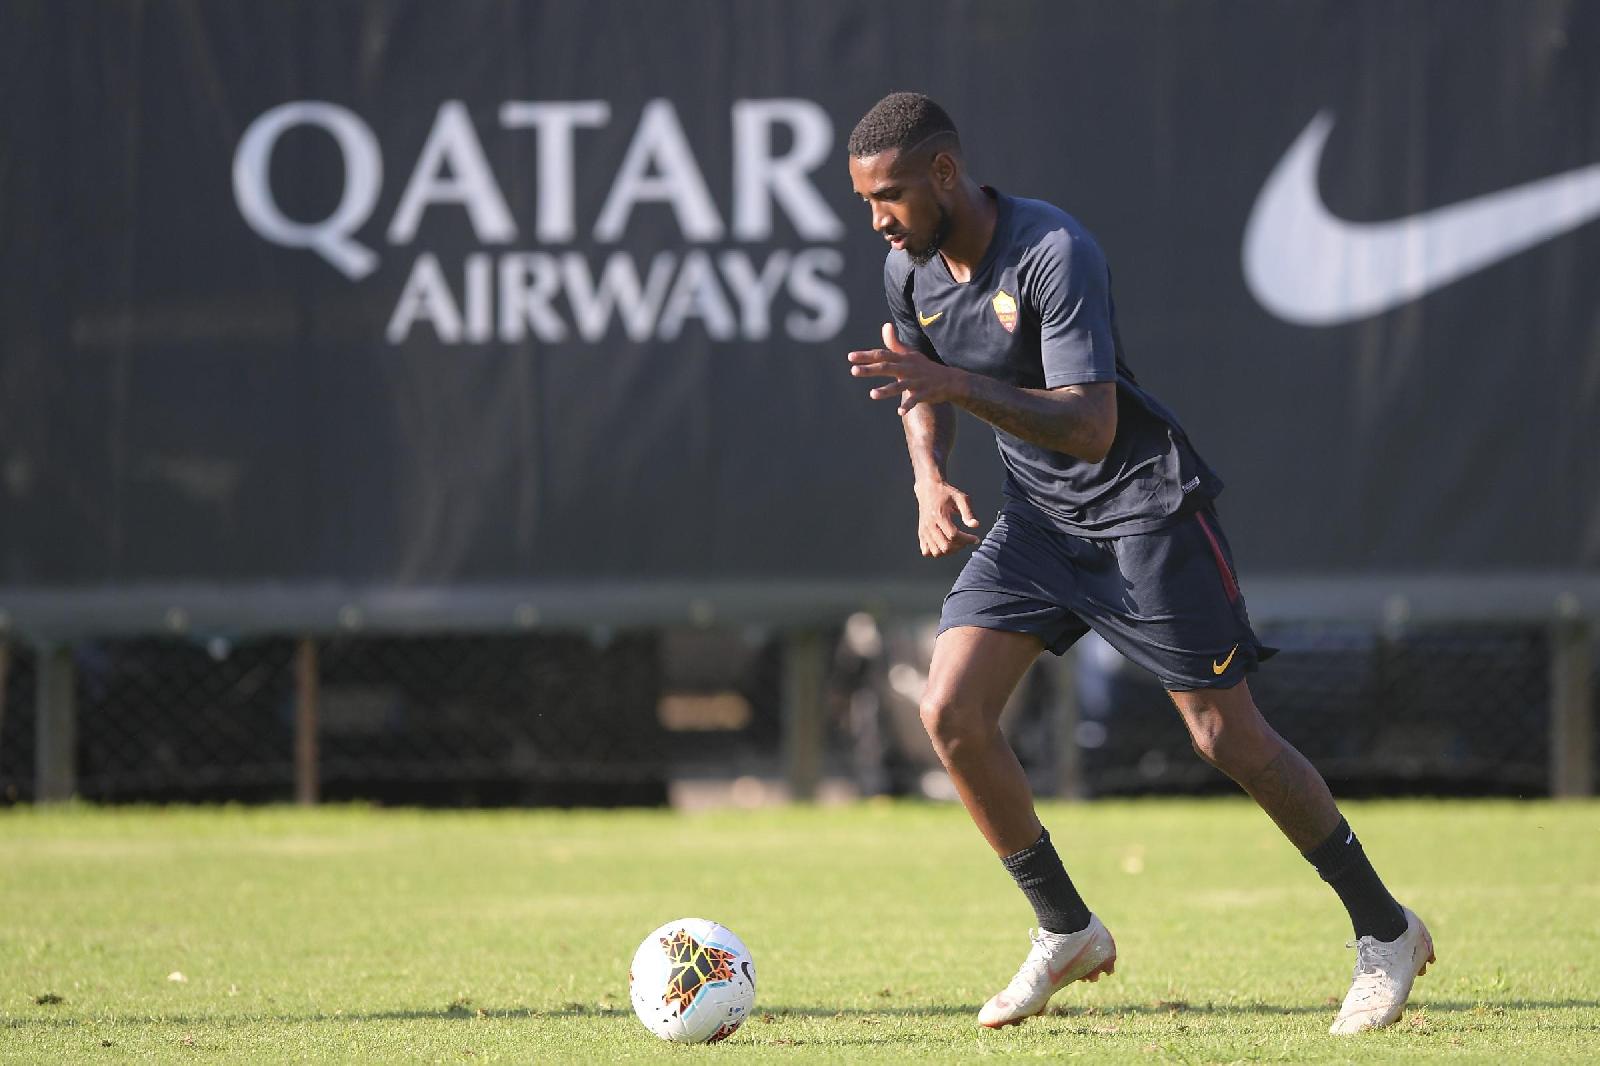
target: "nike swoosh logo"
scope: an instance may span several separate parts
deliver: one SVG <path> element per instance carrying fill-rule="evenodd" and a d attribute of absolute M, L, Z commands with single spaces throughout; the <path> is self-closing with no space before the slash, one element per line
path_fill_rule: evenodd
<path fill-rule="evenodd" d="M 1238 645 L 1236 644 L 1230 651 L 1227 657 L 1219 664 L 1213 661 L 1212 667 L 1214 675 L 1220 676 L 1227 670 L 1233 659 L 1237 651 Z"/>
<path fill-rule="evenodd" d="M 937 320 L 942 316 L 943 311 L 939 311 L 930 316 L 925 316 L 918 312 L 919 323 L 923 327 L 927 327 Z"/>
<path fill-rule="evenodd" d="M 1244 276 L 1253 296 L 1264 308 L 1286 321 L 1300 325 L 1327 326 L 1356 321 L 1403 305 L 1600 216 L 1600 163 L 1399 219 L 1373 223 L 1355 223 L 1331 215 L 1319 195 L 1317 175 L 1324 147 L 1334 125 L 1333 113 L 1323 110 L 1309 123 L 1269 176 L 1254 205 L 1245 231 L 1242 254 Z"/>

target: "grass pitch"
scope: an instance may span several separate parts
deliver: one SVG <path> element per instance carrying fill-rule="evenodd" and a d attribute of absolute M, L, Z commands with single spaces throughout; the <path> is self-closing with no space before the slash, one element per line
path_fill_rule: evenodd
<path fill-rule="evenodd" d="M 998 1033 L 978 1029 L 974 1012 L 1023 958 L 1030 912 L 959 808 L 894 804 L 702 814 L 326 810 L 21 810 L 0 814 L 0 1062 L 549 1062 L 944 1061 L 1081 1058 L 1098 1062 L 1595 1061 L 1600 1049 L 1600 805 L 1485 802 L 1348 804 L 1346 810 L 1391 887 L 1429 921 L 1440 952 L 1399 1026 L 1343 1041 L 1325 1035 L 1354 958 L 1338 902 L 1258 811 L 1243 801 L 1151 801 L 1042 809 L 1077 883 L 1119 940 L 1115 977 L 1058 994 L 1050 1015 Z M 760 977 L 755 1018 L 722 1046 L 683 1047 L 661 1044 L 636 1022 L 627 1003 L 626 968 L 639 939 L 662 922 L 687 915 L 724 921 L 751 945 Z"/>

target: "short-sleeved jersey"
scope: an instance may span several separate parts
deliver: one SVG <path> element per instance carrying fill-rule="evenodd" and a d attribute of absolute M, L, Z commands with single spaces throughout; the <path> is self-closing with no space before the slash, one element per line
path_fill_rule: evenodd
<path fill-rule="evenodd" d="M 1094 238 L 1072 217 L 1049 203 L 1011 197 L 985 189 L 996 200 L 998 212 L 994 234 L 984 257 L 965 284 L 954 280 L 941 256 L 915 267 L 903 250 L 891 251 L 885 263 L 885 289 L 895 328 L 901 340 L 942 363 L 1028 389 L 1048 389 L 1095 382 L 1116 382 L 1118 426 L 1111 450 L 1101 462 L 1093 463 L 1028 442 L 997 427 L 994 431 L 1006 470 L 1007 511 L 1082 537 L 1115 537 L 1159 529 L 1218 495 L 1223 483 L 1196 453 L 1174 415 L 1140 386 L 1124 360 L 1115 320 L 1108 266 Z"/>

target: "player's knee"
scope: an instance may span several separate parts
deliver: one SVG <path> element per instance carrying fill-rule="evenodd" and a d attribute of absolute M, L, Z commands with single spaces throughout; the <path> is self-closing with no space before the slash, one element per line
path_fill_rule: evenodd
<path fill-rule="evenodd" d="M 982 742 L 985 732 L 980 708 L 937 694 L 931 694 L 923 699 L 919 708 L 922 724 L 937 750 L 942 753 L 951 753 Z"/>
<path fill-rule="evenodd" d="M 1218 712 L 1202 712 L 1189 717 L 1188 723 L 1192 746 L 1201 759 L 1229 776 L 1237 778 L 1240 772 L 1252 769 L 1259 765 L 1265 736 L 1253 721 L 1239 721 Z"/>
<path fill-rule="evenodd" d="M 1201 759 L 1214 767 L 1221 769 L 1228 740 L 1222 717 L 1216 714 L 1203 713 L 1191 716 L 1187 722 L 1192 748 Z"/>

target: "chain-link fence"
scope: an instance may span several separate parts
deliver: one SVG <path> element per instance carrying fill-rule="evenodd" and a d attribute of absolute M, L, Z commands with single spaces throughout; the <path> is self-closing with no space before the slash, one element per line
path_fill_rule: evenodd
<path fill-rule="evenodd" d="M 1253 695 L 1271 723 L 1314 762 L 1342 794 L 1412 792 L 1545 794 L 1551 779 L 1551 654 L 1547 626 L 1450 623 L 1392 629 L 1346 623 L 1280 623 L 1257 626 L 1263 641 L 1281 652 L 1248 679 Z M 1234 786 L 1194 754 L 1180 719 L 1160 684 L 1091 634 L 1079 643 L 1066 664 L 1044 655 L 1008 705 L 1002 723 L 1037 789 L 1047 792 L 1065 785 L 1089 796 L 1179 791 L 1233 790 Z M 843 640 L 839 676 L 848 682 L 835 696 L 834 717 L 854 740 L 854 771 L 863 791 L 949 793 L 916 718 L 932 641 L 932 626 L 892 628 Z M 1592 758 L 1600 764 L 1600 738 L 1594 738 Z"/>
<path fill-rule="evenodd" d="M 663 802 L 674 779 L 779 778 L 785 771 L 786 718 L 785 637 L 770 630 L 667 629 L 428 636 L 349 635 L 312 641 L 144 638 L 76 641 L 72 645 L 75 793 L 95 801 L 285 800 L 310 778 L 321 798 L 433 804 L 599 804 Z M 1259 626 L 1263 640 L 1283 650 L 1249 681 L 1263 712 L 1344 792 L 1424 791 L 1544 794 L 1551 782 L 1552 630 L 1541 624 L 1432 623 L 1397 629 L 1347 623 L 1283 622 Z M 1232 788 L 1193 754 L 1178 717 L 1157 683 L 1091 635 L 1064 665 L 1046 655 L 1021 688 L 1003 720 L 1037 788 L 1095 795 Z M 816 716 L 821 772 L 864 794 L 950 795 L 916 713 L 933 638 L 929 624 L 884 624 L 859 614 L 813 643 L 826 654 Z M 12 640 L 0 657 L 0 794 L 13 803 L 35 797 L 41 657 L 29 644 Z"/>
<path fill-rule="evenodd" d="M 316 683 L 310 694 L 317 784 L 323 797 L 431 803 L 660 802 L 664 797 L 662 729 L 656 722 L 660 672 L 656 633 L 630 633 L 596 639 L 586 635 L 389 637 L 349 637 L 311 643 Z M 76 792 L 91 800 L 287 800 L 295 786 L 297 726 L 307 694 L 296 678 L 301 642 L 278 638 L 240 643 L 145 638 L 73 643 Z M 14 645 L 0 730 L 0 786 L 10 800 L 34 795 L 38 655 Z"/>
<path fill-rule="evenodd" d="M 33 798 L 35 770 L 36 657 L 28 646 L 0 641 L 0 801 L 11 803 Z"/>
<path fill-rule="evenodd" d="M 1549 778 L 1550 647 L 1541 627 L 1466 625 L 1433 626 L 1389 634 L 1371 627 L 1303 623 L 1262 626 L 1260 636 L 1281 652 L 1248 679 L 1255 699 L 1273 726 L 1344 790 L 1483 790 L 1542 793 Z M 1103 643 L 1091 642 L 1085 647 L 1078 682 L 1083 715 L 1077 727 L 1089 786 L 1097 792 L 1131 792 L 1159 788 L 1191 788 L 1219 782 L 1218 774 L 1196 758 L 1169 702 L 1150 679 L 1121 661 Z"/>

